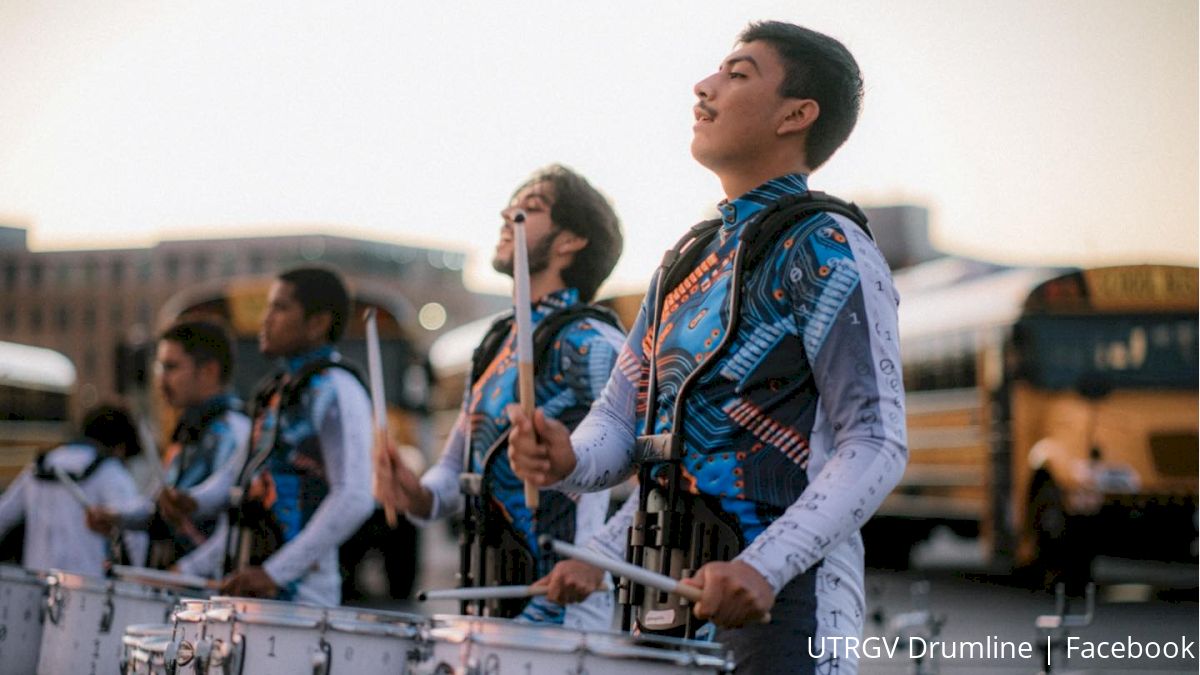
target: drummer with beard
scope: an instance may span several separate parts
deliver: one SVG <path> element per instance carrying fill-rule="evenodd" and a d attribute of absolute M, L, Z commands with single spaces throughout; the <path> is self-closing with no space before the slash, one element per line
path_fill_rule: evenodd
<path fill-rule="evenodd" d="M 291 600 L 326 606 L 340 605 L 341 583 L 337 548 L 369 518 L 375 506 L 367 487 L 371 484 L 371 407 L 365 387 L 335 346 L 344 332 L 350 309 L 349 293 L 339 274 L 326 267 L 301 267 L 280 274 L 271 285 L 259 338 L 260 352 L 279 361 L 277 371 L 259 387 L 254 399 L 248 459 L 232 491 L 229 517 L 205 544 L 179 562 L 179 572 L 208 576 L 224 571 L 222 592 L 230 595 Z"/>
<path fill-rule="evenodd" d="M 419 479 L 390 453 L 381 453 L 377 469 L 376 497 L 418 525 L 465 512 L 468 534 L 462 555 L 470 562 L 461 569 L 464 586 L 527 585 L 549 572 L 557 558 L 539 549 L 538 535 L 583 542 L 602 526 L 609 500 L 607 491 L 583 494 L 543 490 L 536 513 L 526 506 L 523 485 L 510 468 L 505 448 L 509 425 L 504 407 L 517 399 L 516 327 L 510 313 L 495 323 L 477 350 L 460 412 L 438 462 Z M 535 360 L 536 403 L 546 414 L 571 427 L 582 419 L 607 380 L 623 338 L 618 322 L 588 305 L 621 254 L 622 238 L 617 217 L 607 199 L 583 177 L 559 164 L 540 170 L 519 187 L 501 213 L 502 227 L 493 262 L 494 269 L 512 277 L 514 261 L 514 223 L 523 217 L 529 252 L 529 277 Z M 542 598 L 493 601 L 465 609 L 505 618 L 591 630 L 607 630 L 613 622 L 613 594 L 600 590 L 568 608 Z M 460 489 L 460 473 L 472 487 L 466 496 Z"/>
<path fill-rule="evenodd" d="M 97 506 L 87 510 L 88 527 L 106 535 L 118 528 L 147 530 L 152 538 L 148 566 L 164 570 L 212 536 L 218 515 L 227 505 L 230 486 L 244 462 L 250 424 L 239 400 L 228 390 L 233 366 L 232 340 L 223 326 L 208 320 L 183 320 L 167 328 L 159 337 L 155 366 L 159 389 L 165 403 L 174 408 L 180 417 L 163 456 L 163 488 L 155 497 L 131 501 L 119 510 Z"/>

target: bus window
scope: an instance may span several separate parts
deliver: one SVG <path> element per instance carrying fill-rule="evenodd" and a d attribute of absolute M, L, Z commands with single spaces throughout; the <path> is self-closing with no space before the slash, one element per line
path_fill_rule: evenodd
<path fill-rule="evenodd" d="M 1025 365 L 1023 376 L 1038 386 L 1055 390 L 1075 388 L 1082 380 L 1102 378 L 1112 387 L 1146 388 L 1150 387 L 1191 388 L 1196 386 L 1197 358 L 1195 347 L 1195 324 L 1185 317 L 1168 315 L 1124 316 L 1092 315 L 1088 316 L 1038 316 L 1024 318 L 1014 334 Z"/>

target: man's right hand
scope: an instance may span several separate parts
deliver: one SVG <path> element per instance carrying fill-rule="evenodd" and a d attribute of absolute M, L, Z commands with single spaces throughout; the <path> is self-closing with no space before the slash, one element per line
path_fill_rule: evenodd
<path fill-rule="evenodd" d="M 375 454 L 375 477 L 374 496 L 384 507 L 393 509 L 396 513 L 413 515 L 420 518 L 428 518 L 432 512 L 433 498 L 431 492 L 419 483 L 419 478 L 405 464 L 392 446 L 388 444 L 380 451 Z"/>
<path fill-rule="evenodd" d="M 159 512 L 167 522 L 174 526 L 179 527 L 184 520 L 188 520 L 198 507 L 197 502 L 188 494 L 184 491 L 173 488 L 166 488 L 159 493 L 156 502 Z"/>
<path fill-rule="evenodd" d="M 581 602 L 604 585 L 604 570 L 576 560 L 563 560 L 556 564 L 550 574 L 534 583 L 535 587 L 548 587 L 546 596 L 550 601 L 562 605 Z"/>
<path fill-rule="evenodd" d="M 88 507 L 85 512 L 85 521 L 88 528 L 98 534 L 105 536 L 110 536 L 117 530 L 117 516 L 115 512 L 103 507 Z"/>
<path fill-rule="evenodd" d="M 508 450 L 511 467 L 518 477 L 538 487 L 543 487 L 559 482 L 573 471 L 576 465 L 576 457 L 570 441 L 570 433 L 566 426 L 552 418 L 547 418 L 541 409 L 536 409 L 531 420 L 517 404 L 510 404 L 506 409 L 512 425 L 508 443 Z"/>

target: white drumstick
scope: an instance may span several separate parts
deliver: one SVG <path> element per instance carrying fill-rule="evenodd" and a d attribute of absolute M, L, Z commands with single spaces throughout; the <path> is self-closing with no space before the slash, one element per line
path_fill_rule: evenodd
<path fill-rule="evenodd" d="M 386 403 L 383 385 L 381 354 L 377 322 L 377 312 L 375 308 L 370 308 L 365 311 L 367 356 L 371 400 L 373 408 L 375 429 L 387 430 Z"/>
<path fill-rule="evenodd" d="M 544 548 L 548 546 L 559 555 L 569 557 L 605 570 L 616 576 L 624 577 L 648 587 L 658 590 L 679 595 L 694 603 L 698 602 L 702 596 L 702 590 L 671 578 L 622 561 L 618 561 L 583 548 L 544 535 L 538 539 L 540 544 Z M 768 612 L 759 619 L 764 624 L 770 623 L 771 616 Z"/>
<path fill-rule="evenodd" d="M 513 264 L 515 319 L 517 332 L 516 339 L 517 351 L 519 402 L 524 413 L 532 421 L 536 405 L 535 397 L 530 286 L 527 245 L 525 227 L 526 213 L 522 210 L 517 210 L 512 216 L 514 235 L 514 260 Z M 539 505 L 539 493 L 537 487 L 526 481 L 524 485 L 524 493 L 526 505 L 535 514 Z"/>
<path fill-rule="evenodd" d="M 77 482 L 72 479 L 61 467 L 54 467 L 53 471 L 57 479 L 68 491 L 72 496 L 83 508 L 87 509 L 92 507 L 92 503 Z"/>
<path fill-rule="evenodd" d="M 512 585 L 510 586 L 480 587 L 473 587 L 454 589 L 441 589 L 419 592 L 417 596 L 418 601 L 443 600 L 471 600 L 506 599 L 532 597 L 546 594 L 548 590 L 547 586 L 536 587 L 529 585 Z"/>
<path fill-rule="evenodd" d="M 118 578 L 176 587 L 195 588 L 202 588 L 212 590 L 219 590 L 221 582 L 197 576 L 138 567 L 119 565 L 113 565 L 112 572 Z"/>
<path fill-rule="evenodd" d="M 388 442 L 388 426 L 384 388 L 382 362 L 377 320 L 377 312 L 375 308 L 368 308 L 365 313 L 365 331 L 366 335 L 368 370 L 371 401 L 373 408 L 375 433 L 375 453 L 390 453 Z M 390 504 L 385 504 L 384 509 L 386 521 L 389 527 L 395 528 L 398 523 L 396 511 Z"/>
<path fill-rule="evenodd" d="M 680 582 L 670 577 L 621 561 L 616 560 L 580 547 L 544 536 L 540 541 L 543 547 L 549 545 L 556 554 L 578 560 L 607 571 L 616 576 L 624 577 L 648 587 L 669 593 L 678 594 L 693 602 L 699 601 L 702 593 L 701 589 Z"/>

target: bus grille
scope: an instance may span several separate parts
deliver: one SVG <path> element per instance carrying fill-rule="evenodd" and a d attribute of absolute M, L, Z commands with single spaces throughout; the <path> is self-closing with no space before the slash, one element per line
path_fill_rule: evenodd
<path fill-rule="evenodd" d="M 1164 476 L 1177 477 L 1194 477 L 1200 469 L 1200 461 L 1198 461 L 1198 452 L 1200 452 L 1200 444 L 1196 433 L 1153 434 L 1150 439 L 1150 446 L 1157 471 Z"/>

